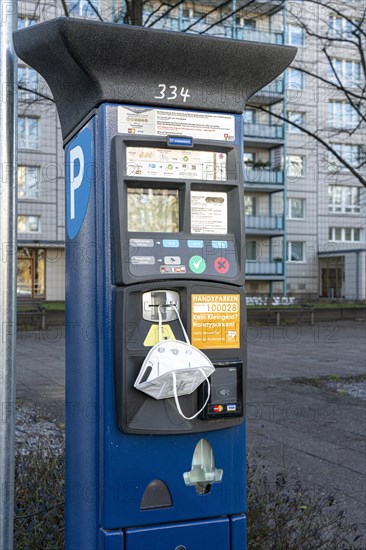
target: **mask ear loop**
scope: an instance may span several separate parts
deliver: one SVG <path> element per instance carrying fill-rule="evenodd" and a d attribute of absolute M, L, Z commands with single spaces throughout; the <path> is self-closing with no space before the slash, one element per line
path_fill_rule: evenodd
<path fill-rule="evenodd" d="M 207 383 L 208 391 L 207 399 L 202 407 L 197 413 L 190 417 L 185 416 L 181 409 L 177 392 L 177 387 L 176 372 L 172 370 L 173 386 L 173 392 L 176 406 L 179 413 L 183 418 L 187 420 L 191 420 L 197 417 L 204 409 L 208 403 L 210 396 L 210 384 L 208 379 L 203 369 L 199 368 L 200 371 L 203 375 Z"/>
<path fill-rule="evenodd" d="M 173 386 L 173 393 L 175 401 L 176 406 L 179 413 L 185 420 L 192 420 L 198 416 L 205 408 L 208 403 L 210 398 L 211 390 L 210 383 L 206 374 L 202 368 L 199 368 L 199 370 L 203 376 L 207 384 L 208 390 L 208 394 L 205 402 L 201 409 L 196 413 L 190 417 L 185 416 L 181 408 L 177 392 L 177 385 L 176 372 L 173 370 L 172 372 Z M 176 306 L 172 304 L 168 306 L 158 306 L 159 327 L 158 337 L 160 343 L 162 340 L 162 316 L 160 308 L 163 307 L 171 307 L 175 312 L 180 324 L 183 334 L 188 345 L 190 345 L 190 341 L 187 333 L 185 329 L 178 310 Z"/>
<path fill-rule="evenodd" d="M 190 341 L 187 333 L 185 329 L 182 321 L 178 310 L 176 306 L 172 304 L 172 305 L 167 306 L 170 307 L 175 311 L 177 318 L 179 322 L 184 336 L 187 343 L 188 344 L 190 345 Z"/>
<path fill-rule="evenodd" d="M 162 336 L 162 316 L 160 308 L 164 306 L 159 305 L 158 308 L 158 316 L 159 320 L 158 329 L 158 337 L 159 343 L 161 343 L 163 339 Z"/>
<path fill-rule="evenodd" d="M 187 333 L 185 329 L 178 310 L 176 306 L 172 304 L 173 305 L 165 305 L 167 306 L 159 305 L 158 308 L 158 319 L 159 317 L 158 333 L 159 343 L 163 341 L 162 332 L 162 316 L 160 308 L 163 307 L 167 308 L 171 308 L 175 311 L 176 315 L 181 327 L 186 343 L 190 345 L 190 341 Z"/>

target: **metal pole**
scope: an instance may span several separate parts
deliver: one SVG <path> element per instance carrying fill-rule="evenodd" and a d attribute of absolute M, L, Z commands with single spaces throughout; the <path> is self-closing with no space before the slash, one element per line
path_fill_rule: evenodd
<path fill-rule="evenodd" d="M 0 0 L 1 11 L 0 30 L 0 79 L 1 93 L 0 116 L 0 307 L 0 549 L 9 550 L 13 548 L 14 503 L 14 456 L 15 422 L 15 353 L 16 331 L 16 264 L 17 254 L 16 231 L 16 193 L 17 147 L 15 122 L 17 113 L 16 90 L 16 59 L 12 44 L 12 32 L 16 28 L 17 16 L 17 0 Z"/>

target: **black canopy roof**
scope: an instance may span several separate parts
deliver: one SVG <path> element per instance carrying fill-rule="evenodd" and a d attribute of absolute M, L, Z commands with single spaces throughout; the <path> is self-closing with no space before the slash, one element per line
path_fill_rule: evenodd
<path fill-rule="evenodd" d="M 58 108 L 64 140 L 91 111 L 103 102 L 111 102 L 187 108 L 236 113 L 243 112 L 246 102 L 252 95 L 274 79 L 290 64 L 296 53 L 296 48 L 183 33 L 148 29 L 140 27 L 66 18 L 58 18 L 14 32 L 14 44 L 17 55 L 42 75 L 50 86 Z M 161 84 L 178 87 L 176 99 L 158 98 Z M 182 88 L 188 91 L 190 97 L 184 98 L 180 93 Z"/>

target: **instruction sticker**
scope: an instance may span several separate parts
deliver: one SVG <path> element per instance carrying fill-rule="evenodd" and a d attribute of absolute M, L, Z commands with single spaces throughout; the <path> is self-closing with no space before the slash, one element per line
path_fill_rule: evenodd
<path fill-rule="evenodd" d="M 191 344 L 200 349 L 231 349 L 240 347 L 240 294 L 192 294 Z"/>
<path fill-rule="evenodd" d="M 118 132 L 124 134 L 141 135 L 164 136 L 183 136 L 209 140 L 226 141 L 235 141 L 235 119 L 233 115 L 215 114 L 163 109 L 152 109 L 140 107 L 118 107 Z"/>
<path fill-rule="evenodd" d="M 214 234 L 227 234 L 227 221 L 228 217 L 227 200 L 227 193 L 223 192 L 197 191 L 191 191 L 191 233 Z"/>
<path fill-rule="evenodd" d="M 153 324 L 150 329 L 144 341 L 143 345 L 146 347 L 151 347 L 159 343 L 159 327 L 157 324 Z M 162 325 L 162 330 L 161 335 L 163 340 L 175 340 L 175 337 L 170 325 Z"/>
<path fill-rule="evenodd" d="M 197 179 L 205 181 L 215 180 L 224 181 L 227 179 L 227 174 L 226 165 L 227 155 L 223 153 L 182 149 L 164 149 L 149 147 L 128 147 L 126 151 L 126 171 L 128 176 L 149 177 L 185 179 Z"/>

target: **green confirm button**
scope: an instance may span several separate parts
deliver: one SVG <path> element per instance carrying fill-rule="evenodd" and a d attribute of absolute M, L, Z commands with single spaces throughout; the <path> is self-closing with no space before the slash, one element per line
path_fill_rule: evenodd
<path fill-rule="evenodd" d="M 189 266 L 192 272 L 198 274 L 200 274 L 204 272 L 206 268 L 206 264 L 205 260 L 201 256 L 197 255 L 190 257 L 189 264 Z"/>

